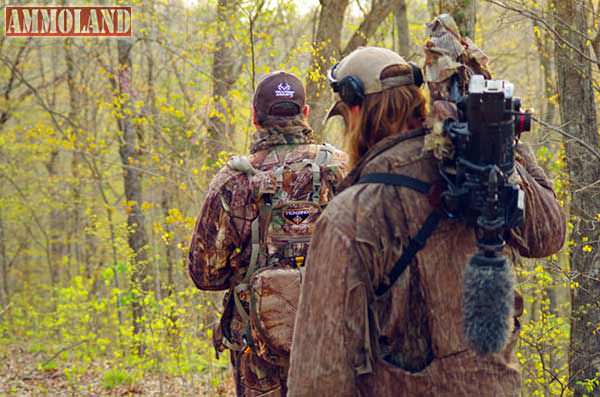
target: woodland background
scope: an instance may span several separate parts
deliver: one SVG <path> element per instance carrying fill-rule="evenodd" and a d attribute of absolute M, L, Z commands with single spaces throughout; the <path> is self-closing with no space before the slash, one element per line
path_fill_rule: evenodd
<path fill-rule="evenodd" d="M 513 81 L 525 107 L 534 109 L 538 121 L 525 139 L 531 143 L 541 164 L 551 176 L 569 221 L 569 239 L 562 252 L 544 260 L 528 260 L 518 265 L 520 288 L 526 300 L 518 357 L 524 374 L 523 396 L 600 396 L 600 151 L 597 116 L 600 97 L 600 4 L 598 0 L 328 0 L 315 1 L 249 0 L 134 0 L 134 37 L 130 40 L 102 39 L 0 38 L 0 395 L 232 395 L 227 356 L 216 360 L 211 344 L 211 328 L 217 318 L 222 294 L 197 291 L 188 276 L 185 261 L 189 237 L 210 178 L 231 154 L 247 151 L 252 135 L 250 104 L 253 88 L 261 76 L 276 69 L 290 70 L 305 79 L 312 111 L 311 122 L 322 137 L 340 145 L 339 125 L 332 121 L 324 128 L 321 121 L 331 99 L 323 74 L 336 60 L 364 43 L 392 48 L 408 58 L 421 63 L 426 22 L 441 12 L 451 12 L 463 30 L 488 54 L 494 77 Z"/>

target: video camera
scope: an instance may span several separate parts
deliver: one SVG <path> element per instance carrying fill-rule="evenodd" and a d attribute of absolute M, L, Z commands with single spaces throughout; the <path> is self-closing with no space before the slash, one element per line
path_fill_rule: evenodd
<path fill-rule="evenodd" d="M 511 315 L 514 297 L 513 278 L 507 259 L 502 254 L 505 232 L 521 225 L 524 219 L 524 193 L 517 184 L 510 181 L 515 167 L 515 147 L 522 132 L 531 130 L 531 115 L 520 111 L 520 99 L 513 97 L 514 85 L 505 80 L 486 80 L 480 75 L 471 76 L 466 97 L 459 95 L 458 75 L 454 75 L 450 87 L 451 100 L 458 106 L 458 120 L 449 119 L 444 122 L 444 132 L 452 141 L 454 148 L 453 158 L 440 162 L 440 173 L 446 184 L 446 190 L 441 194 L 444 208 L 449 217 L 461 219 L 474 226 L 476 233 L 478 252 L 470 258 L 469 264 L 465 271 L 464 291 L 465 335 L 474 350 L 482 354 L 499 352 L 506 343 L 510 326 L 507 322 Z"/>
<path fill-rule="evenodd" d="M 452 141 L 454 148 L 454 157 L 441 163 L 441 174 L 447 183 L 447 189 L 443 195 L 443 201 L 447 212 L 451 218 L 462 218 L 475 223 L 478 216 L 488 211 L 488 186 L 491 173 L 495 174 L 497 194 L 497 216 L 502 218 L 502 227 L 513 228 L 521 223 L 523 215 L 523 206 L 522 191 L 508 180 L 514 171 L 514 148 L 522 132 L 529 131 L 531 127 L 531 115 L 520 111 L 521 103 L 519 98 L 513 97 L 514 85 L 505 80 L 486 80 L 480 75 L 473 75 L 469 83 L 468 95 L 461 97 L 457 95 L 457 80 L 453 81 L 451 90 L 452 98 L 458 109 L 458 120 L 449 119 L 444 122 L 445 133 Z"/>

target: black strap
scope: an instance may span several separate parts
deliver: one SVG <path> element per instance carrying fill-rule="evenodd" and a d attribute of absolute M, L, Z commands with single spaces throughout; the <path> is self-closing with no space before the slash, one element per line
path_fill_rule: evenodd
<path fill-rule="evenodd" d="M 405 247 L 401 256 L 396 262 L 388 275 L 388 284 L 382 284 L 374 291 L 377 296 L 385 294 L 394 284 L 414 258 L 419 251 L 424 248 L 428 239 L 435 230 L 443 216 L 441 212 L 434 210 L 427 218 L 415 236 L 409 240 L 409 244 Z M 406 187 L 424 194 L 428 194 L 431 188 L 431 184 L 405 175 L 388 173 L 371 173 L 363 176 L 356 182 L 357 184 L 374 183 L 396 186 Z"/>
<path fill-rule="evenodd" d="M 406 187 L 424 194 L 426 194 L 430 191 L 431 185 L 418 179 L 403 175 L 388 173 L 371 173 L 363 176 L 356 182 L 356 184 L 375 183 L 396 186 Z"/>
<path fill-rule="evenodd" d="M 443 217 L 442 213 L 434 210 L 428 217 L 414 238 L 409 239 L 409 244 L 405 247 L 401 256 L 395 264 L 388 275 L 389 280 L 388 284 L 381 284 L 375 291 L 376 295 L 380 296 L 386 293 L 394 284 L 414 258 L 419 251 L 424 248 L 428 239 L 435 230 L 439 222 Z"/>

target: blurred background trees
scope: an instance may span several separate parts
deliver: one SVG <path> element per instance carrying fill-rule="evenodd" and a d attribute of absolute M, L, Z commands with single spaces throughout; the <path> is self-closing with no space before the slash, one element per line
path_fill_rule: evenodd
<path fill-rule="evenodd" d="M 174 0 L 152 1 L 135 0 L 134 7 L 134 37 L 130 40 L 102 39 L 0 38 L 0 355 L 6 364 L 0 372 L 0 392 L 14 395 L 52 393 L 59 388 L 77 396 L 116 392 L 168 395 L 231 395 L 227 357 L 215 358 L 210 339 L 222 296 L 196 291 L 188 277 L 185 263 L 189 235 L 210 178 L 231 154 L 248 151 L 252 138 L 251 103 L 253 88 L 262 76 L 279 68 L 294 72 L 306 81 L 312 126 L 322 137 L 340 146 L 340 122 L 321 123 L 332 98 L 324 76 L 328 68 L 356 47 L 368 44 L 388 47 L 421 64 L 426 22 L 440 12 L 451 12 L 461 28 L 488 54 L 494 77 L 513 81 L 525 107 L 534 109 L 538 122 L 525 139 L 531 144 L 545 170 L 553 176 L 556 190 L 570 219 L 569 240 L 563 252 L 546 259 L 525 261 L 518 266 L 520 286 L 526 301 L 518 356 L 523 366 L 525 396 L 600 396 L 600 150 L 597 118 L 600 87 L 600 3 L 596 0 L 426 0 L 291 1 L 275 0 Z"/>

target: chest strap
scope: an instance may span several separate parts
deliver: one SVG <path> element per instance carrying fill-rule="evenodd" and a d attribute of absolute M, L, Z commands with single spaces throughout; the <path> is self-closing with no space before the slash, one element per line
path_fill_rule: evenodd
<path fill-rule="evenodd" d="M 377 296 L 383 296 L 395 283 L 420 250 L 424 248 L 428 239 L 436 229 L 443 215 L 440 211 L 434 209 L 429 215 L 415 236 L 409 239 L 409 243 L 403 250 L 402 254 L 392 268 L 387 277 L 388 283 L 384 283 L 378 286 L 374 291 Z M 362 176 L 355 184 L 360 184 L 375 183 L 409 188 L 423 194 L 428 194 L 432 186 L 430 183 L 424 182 L 418 179 L 403 175 L 388 173 L 373 173 Z"/>

